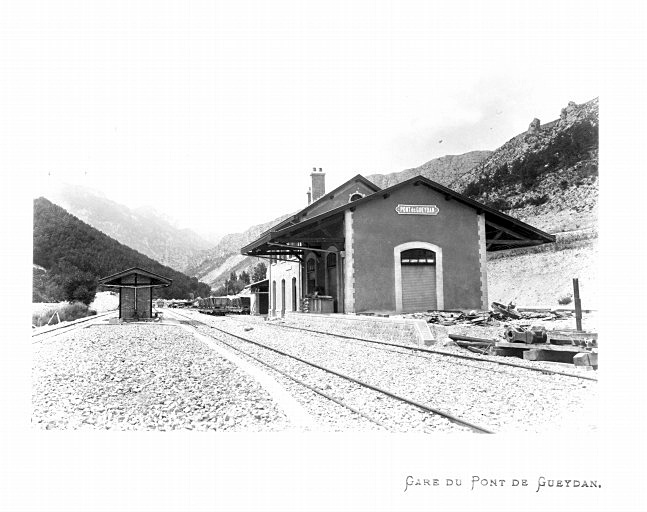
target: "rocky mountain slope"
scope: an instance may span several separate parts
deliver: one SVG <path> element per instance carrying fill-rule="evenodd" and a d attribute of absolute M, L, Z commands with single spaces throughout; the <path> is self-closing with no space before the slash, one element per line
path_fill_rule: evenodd
<path fill-rule="evenodd" d="M 86 223 L 127 246 L 132 248 L 167 266 L 179 271 L 184 271 L 186 267 L 201 251 L 213 246 L 211 242 L 205 240 L 189 229 L 179 229 L 174 226 L 160 213 L 148 208 L 132 209 L 111 200 L 91 189 L 75 185 L 64 184 L 47 192 L 46 197 Z"/>
<path fill-rule="evenodd" d="M 494 151 L 475 151 L 461 155 L 449 155 L 398 173 L 368 175 L 369 179 L 382 189 L 420 174 L 550 233 L 564 233 L 561 244 L 536 252 L 516 252 L 494 255 L 488 261 L 490 299 L 502 302 L 515 301 L 524 306 L 559 307 L 557 300 L 567 294 L 572 284 L 571 277 L 580 277 L 582 291 L 590 298 L 597 294 L 594 287 L 595 277 L 598 182 L 598 98 L 580 105 L 570 102 L 562 111 L 559 118 L 543 125 L 536 119 L 531 122 L 530 127 Z M 202 253 L 199 263 L 190 267 L 187 273 L 213 285 L 222 283 L 232 270 L 238 272 L 256 263 L 256 259 L 245 258 L 238 253 L 241 247 L 288 215 L 272 222 L 254 227 L 244 233 L 228 235 L 213 249 Z M 584 242 L 572 247 L 569 232 L 583 233 Z"/>
<path fill-rule="evenodd" d="M 261 233 L 293 214 L 294 212 L 267 223 L 254 226 L 242 233 L 231 234 L 223 237 L 217 245 L 209 250 L 203 251 L 194 258 L 194 263 L 187 266 L 185 270 L 187 274 L 209 283 L 214 287 L 223 283 L 232 271 L 239 273 L 243 270 L 247 270 L 258 262 L 257 258 L 246 257 L 240 254 L 240 248 L 257 238 Z M 366 177 L 381 188 L 385 188 L 419 174 L 426 176 L 435 181 L 446 184 L 453 180 L 490 155 L 492 151 L 475 151 L 461 155 L 449 155 L 429 161 L 418 167 L 384 175 L 376 174 Z"/>
<path fill-rule="evenodd" d="M 459 155 L 448 155 L 431 160 L 418 167 L 388 174 L 376 174 L 365 177 L 381 188 L 386 188 L 411 178 L 418 175 L 422 175 L 440 184 L 447 186 L 477 165 L 492 154 L 492 151 L 474 151 Z"/>
<path fill-rule="evenodd" d="M 598 146 L 599 102 L 597 98 L 580 105 L 571 102 L 562 110 L 559 118 L 543 125 L 536 118 L 532 121 L 527 131 L 515 136 L 470 170 L 452 181 L 449 187 L 532 225 L 551 233 L 596 227 L 597 223 L 598 177 Z"/>
<path fill-rule="evenodd" d="M 247 270 L 258 263 L 259 259 L 244 256 L 240 254 L 240 249 L 257 238 L 262 233 L 293 214 L 289 213 L 270 222 L 253 226 L 243 232 L 225 235 L 216 246 L 201 252 L 195 257 L 193 264 L 188 266 L 185 271 L 187 275 L 194 276 L 200 280 L 209 283 L 214 287 L 223 283 L 233 270 L 238 273 L 243 270 Z"/>

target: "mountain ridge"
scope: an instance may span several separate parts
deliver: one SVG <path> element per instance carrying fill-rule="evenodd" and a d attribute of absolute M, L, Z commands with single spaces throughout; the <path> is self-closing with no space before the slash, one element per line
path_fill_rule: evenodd
<path fill-rule="evenodd" d="M 252 226 L 244 232 L 225 235 L 216 246 L 199 254 L 199 260 L 186 268 L 187 274 L 194 276 L 209 283 L 213 287 L 223 283 L 229 276 L 231 272 L 248 271 L 259 259 L 244 256 L 240 254 L 240 248 L 254 240 L 262 233 L 295 213 L 295 212 L 282 216 L 272 221 Z M 445 182 L 470 169 L 472 165 L 489 156 L 490 151 L 474 151 L 461 155 L 448 155 L 431 160 L 418 167 L 405 170 L 398 173 L 374 174 L 365 177 L 382 189 L 419 174 L 422 174 L 436 181 Z"/>
<path fill-rule="evenodd" d="M 598 98 L 579 105 L 571 101 L 561 112 L 559 118 L 543 124 L 534 118 L 528 129 L 516 135 L 494 151 L 482 150 L 469 152 L 462 155 L 448 155 L 428 161 L 420 166 L 394 173 L 365 175 L 381 189 L 396 184 L 419 174 L 497 209 L 547 232 L 558 232 L 595 227 L 597 220 L 597 152 Z M 232 270 L 242 270 L 253 264 L 254 260 L 240 256 L 238 250 L 266 229 L 288 217 L 288 214 L 274 221 L 250 228 L 249 236 L 236 239 L 225 236 L 215 259 L 208 253 L 199 265 L 190 267 L 192 274 L 214 285 L 223 282 Z M 509 183 L 496 184 L 496 173 L 506 165 L 513 166 L 517 161 L 522 171 L 551 153 L 551 144 L 559 142 L 564 147 L 562 139 L 577 138 L 585 126 L 592 126 L 595 131 L 595 146 L 582 151 L 575 156 L 575 161 L 566 161 L 559 154 L 551 168 L 529 170 L 526 177 L 507 176 Z M 529 181 L 535 174 L 537 179 L 529 187 L 523 186 L 523 180 Z M 478 185 L 482 177 L 487 177 L 486 186 Z"/>
<path fill-rule="evenodd" d="M 458 155 L 445 155 L 441 157 L 430 160 L 419 166 L 414 168 L 406 169 L 402 171 L 385 174 L 375 174 L 367 175 L 366 178 L 371 181 L 379 187 L 384 189 L 418 175 L 422 175 L 442 185 L 447 186 L 455 179 L 472 168 L 484 159 L 490 156 L 494 152 L 486 150 L 478 150 Z"/>
<path fill-rule="evenodd" d="M 60 206 L 43 197 L 39 197 L 33 201 L 33 254 L 34 276 L 43 278 L 43 272 L 37 272 L 38 268 L 46 269 L 47 277 L 40 287 L 34 284 L 34 295 L 39 294 L 43 297 L 52 296 L 57 300 L 62 300 L 60 287 L 71 280 L 84 281 L 88 287 L 96 286 L 96 279 L 133 267 L 140 267 L 173 280 L 171 287 L 156 289 L 156 295 L 166 298 L 189 298 L 191 294 L 196 296 L 209 294 L 209 288 L 206 284 L 164 265 L 112 238 L 73 215 Z"/>
<path fill-rule="evenodd" d="M 86 223 L 127 246 L 132 248 L 161 263 L 181 272 L 185 270 L 187 266 L 200 252 L 213 246 L 212 242 L 206 240 L 189 228 L 178 228 L 163 214 L 149 207 L 130 208 L 108 198 L 100 191 L 77 185 L 62 183 L 46 192 L 42 195 Z"/>

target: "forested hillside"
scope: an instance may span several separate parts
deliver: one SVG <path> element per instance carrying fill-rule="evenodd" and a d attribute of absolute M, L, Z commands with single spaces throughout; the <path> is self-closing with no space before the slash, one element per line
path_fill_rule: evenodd
<path fill-rule="evenodd" d="M 118 242 L 75 217 L 59 206 L 42 197 L 34 200 L 33 236 L 34 238 L 33 263 L 44 268 L 46 272 L 40 270 L 34 280 L 33 301 L 44 301 L 77 300 L 87 303 L 93 299 L 99 278 L 133 267 L 140 267 L 173 280 L 171 287 L 154 289 L 155 296 L 165 298 L 189 298 L 209 295 L 211 287 L 195 278 L 191 278 L 144 255 Z"/>
<path fill-rule="evenodd" d="M 178 229 L 162 214 L 153 210 L 149 207 L 131 208 L 107 198 L 97 191 L 83 186 L 60 183 L 55 186 L 50 186 L 42 195 L 86 223 L 125 245 L 163 264 L 181 272 L 186 272 L 186 266 L 197 257 L 200 251 L 208 249 L 214 245 L 189 229 Z"/>

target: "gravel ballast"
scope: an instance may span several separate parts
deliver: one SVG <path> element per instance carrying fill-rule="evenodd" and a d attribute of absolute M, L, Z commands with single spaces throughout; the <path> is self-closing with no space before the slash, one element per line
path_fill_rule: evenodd
<path fill-rule="evenodd" d="M 234 333 L 274 347 L 439 409 L 496 432 L 514 431 L 533 432 L 557 431 L 565 427 L 591 431 L 596 429 L 597 383 L 559 375 L 547 375 L 518 368 L 500 366 L 484 361 L 465 361 L 440 355 L 426 354 L 422 357 L 417 357 L 355 341 L 344 340 L 330 336 L 284 329 L 252 320 L 248 321 L 241 318 L 213 318 L 191 312 L 194 317 Z"/>
<path fill-rule="evenodd" d="M 61 429 L 173 430 L 177 429 L 231 431 L 271 431 L 289 428 L 288 420 L 261 386 L 232 363 L 216 355 L 214 351 L 178 326 L 155 324 L 126 324 L 81 328 L 41 344 L 33 344 L 32 403 L 33 407 L 32 426 L 44 429 Z"/>

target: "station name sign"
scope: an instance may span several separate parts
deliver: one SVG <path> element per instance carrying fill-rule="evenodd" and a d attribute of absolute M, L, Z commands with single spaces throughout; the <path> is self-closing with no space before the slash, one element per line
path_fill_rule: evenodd
<path fill-rule="evenodd" d="M 401 215 L 436 215 L 440 212 L 436 205 L 409 205 L 399 204 L 395 209 L 396 212 Z"/>

